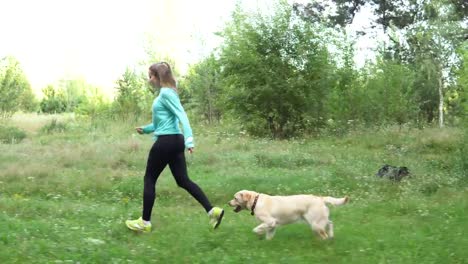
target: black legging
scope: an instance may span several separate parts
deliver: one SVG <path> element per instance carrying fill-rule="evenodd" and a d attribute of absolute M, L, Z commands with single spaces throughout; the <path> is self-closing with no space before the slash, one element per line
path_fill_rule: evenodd
<path fill-rule="evenodd" d="M 191 194 L 204 208 L 208 212 L 213 208 L 206 196 L 197 184 L 191 181 L 188 176 L 184 152 L 185 150 L 183 135 L 179 134 L 167 135 L 158 136 L 157 140 L 153 145 L 149 153 L 144 181 L 143 204 L 143 220 L 150 221 L 152 210 L 156 196 L 155 187 L 157 179 L 168 163 L 170 168 L 170 169 L 179 187 L 183 188 Z"/>

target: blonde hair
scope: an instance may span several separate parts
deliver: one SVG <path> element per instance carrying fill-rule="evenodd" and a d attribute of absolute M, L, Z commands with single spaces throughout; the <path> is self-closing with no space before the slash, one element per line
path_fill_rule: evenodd
<path fill-rule="evenodd" d="M 157 62 L 159 63 L 152 64 L 149 68 L 150 72 L 158 79 L 161 86 L 161 87 L 166 86 L 167 86 L 171 88 L 177 89 L 176 84 L 175 78 L 173 76 L 172 71 L 170 65 L 166 62 Z"/>

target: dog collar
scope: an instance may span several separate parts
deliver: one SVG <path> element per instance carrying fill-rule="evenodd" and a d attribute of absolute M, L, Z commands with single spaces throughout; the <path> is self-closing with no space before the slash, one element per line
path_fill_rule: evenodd
<path fill-rule="evenodd" d="M 251 210 L 251 215 L 254 215 L 254 210 L 255 208 L 260 194 L 259 194 L 255 197 Z"/>

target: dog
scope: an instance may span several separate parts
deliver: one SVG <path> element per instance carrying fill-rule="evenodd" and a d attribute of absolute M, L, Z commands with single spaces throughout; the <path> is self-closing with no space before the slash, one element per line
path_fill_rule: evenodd
<path fill-rule="evenodd" d="M 271 240 L 274 236 L 277 227 L 299 221 L 304 221 L 309 224 L 313 231 L 319 235 L 321 239 L 334 238 L 333 223 L 329 219 L 329 209 L 325 204 L 340 205 L 346 204 L 349 200 L 348 196 L 341 198 L 336 198 L 328 196 L 322 197 L 321 196 L 307 195 L 274 196 L 247 190 L 243 190 L 236 193 L 231 201 L 228 202 L 229 206 L 234 207 L 234 212 L 239 212 L 244 209 L 249 211 L 262 223 L 253 229 L 253 232 L 261 236 L 264 234 L 267 240 Z"/>
<path fill-rule="evenodd" d="M 403 166 L 401 167 L 394 166 L 386 164 L 380 168 L 376 174 L 376 176 L 381 177 L 386 177 L 391 180 L 399 182 L 404 177 L 409 176 L 410 173 L 408 168 Z"/>

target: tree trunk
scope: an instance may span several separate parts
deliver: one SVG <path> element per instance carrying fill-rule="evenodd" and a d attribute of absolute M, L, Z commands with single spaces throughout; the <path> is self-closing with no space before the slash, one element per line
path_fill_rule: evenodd
<path fill-rule="evenodd" d="M 443 115 L 444 106 L 443 87 L 442 76 L 442 72 L 440 72 L 440 75 L 438 79 L 438 83 L 439 99 L 439 126 L 440 128 L 444 127 L 444 113 Z"/>
<path fill-rule="evenodd" d="M 208 90 L 208 112 L 209 124 L 213 124 L 213 115 L 212 102 L 211 89 L 211 85 L 209 85 Z"/>

